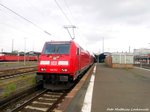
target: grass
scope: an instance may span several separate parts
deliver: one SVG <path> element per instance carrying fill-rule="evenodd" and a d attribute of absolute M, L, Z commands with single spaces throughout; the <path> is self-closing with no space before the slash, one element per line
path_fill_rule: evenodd
<path fill-rule="evenodd" d="M 8 79 L 2 80 L 0 80 L 0 98 L 5 98 L 13 94 L 14 94 L 19 91 L 21 92 L 22 91 L 29 87 L 34 86 L 36 83 L 35 74 L 27 74 L 29 75 L 25 75 L 21 76 Z"/>
<path fill-rule="evenodd" d="M 12 83 L 7 85 L 5 86 L 7 87 L 5 87 L 3 96 L 6 97 L 8 96 L 16 90 L 16 84 Z"/>

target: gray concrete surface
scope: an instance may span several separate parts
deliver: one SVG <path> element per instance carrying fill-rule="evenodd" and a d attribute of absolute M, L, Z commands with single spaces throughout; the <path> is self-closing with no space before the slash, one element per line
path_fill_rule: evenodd
<path fill-rule="evenodd" d="M 115 69 L 107 67 L 103 64 L 97 64 L 96 76 L 95 79 L 93 95 L 92 106 L 92 112 L 134 112 L 150 112 L 150 71 L 146 71 L 134 68 L 135 69 Z"/>

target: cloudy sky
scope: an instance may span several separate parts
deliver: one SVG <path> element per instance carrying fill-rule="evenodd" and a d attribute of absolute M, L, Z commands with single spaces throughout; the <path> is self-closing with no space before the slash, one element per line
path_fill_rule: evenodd
<path fill-rule="evenodd" d="M 124 52 L 129 51 L 129 47 L 130 45 L 131 51 L 136 48 L 150 48 L 150 0 L 0 0 L 0 50 L 7 51 L 12 51 L 12 40 L 13 42 L 13 50 L 24 51 L 25 47 L 27 52 L 33 50 L 37 51 L 41 51 L 44 43 L 47 41 L 56 40 L 69 40 L 71 39 L 65 28 L 64 30 L 64 25 L 68 25 L 72 24 L 76 26 L 75 33 L 75 41 L 81 45 L 82 47 L 91 52 L 103 52 L 103 42 L 104 44 L 104 51 L 114 52 L 117 51 Z M 49 32 L 52 35 L 49 35 L 43 31 Z M 14 14 L 12 11 L 20 15 Z"/>

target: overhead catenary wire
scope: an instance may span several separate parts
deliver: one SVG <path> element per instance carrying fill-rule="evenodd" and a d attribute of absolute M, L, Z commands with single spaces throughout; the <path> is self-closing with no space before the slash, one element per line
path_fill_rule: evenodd
<path fill-rule="evenodd" d="M 72 22 L 71 21 L 66 14 L 57 1 L 58 0 L 54 0 L 57 6 L 61 11 L 62 13 L 70 24 L 72 25 Z"/>
<path fill-rule="evenodd" d="M 35 7 L 35 2 L 34 4 L 29 0 L 25 0 L 28 4 L 36 9 L 37 12 L 38 10 L 38 14 L 39 13 L 43 16 L 44 16 L 42 12 L 41 13 L 41 9 L 40 11 L 38 7 Z M 51 34 L 52 37 L 57 38 L 54 33 L 53 31 L 53 34 Z M 49 32 L 45 31 L 44 32 L 49 34 Z M 49 9 L 51 8 L 49 7 L 48 6 L 49 10 L 51 10 L 53 9 Z M 60 32 L 58 30 L 57 28 L 57 32 Z M 51 5 L 50 3 L 49 5 Z M 55 2 L 55 4 L 56 4 L 56 3 Z M 61 28 L 61 30 L 62 30 L 62 29 Z"/>
<path fill-rule="evenodd" d="M 0 7 L 1 6 L 10 11 L 19 17 L 28 22 L 36 27 L 41 30 L 48 35 L 52 35 L 50 33 L 39 26 L 31 21 L 27 19 L 21 15 L 11 9 L 4 5 L 0 3 Z"/>
<path fill-rule="evenodd" d="M 71 20 L 70 20 L 66 14 L 57 1 L 58 0 L 54 0 L 56 4 L 61 11 L 62 13 L 71 25 L 64 26 L 64 27 L 67 31 L 72 40 L 75 39 L 74 28 L 75 28 L 77 27 L 73 25 Z M 69 28 L 71 28 L 73 32 L 73 37 L 71 34 L 69 30 Z M 67 5 L 67 4 L 64 0 L 65 3 L 68 8 L 68 10 L 70 10 L 68 6 Z M 70 11 L 70 12 L 71 12 L 72 11 Z"/>
<path fill-rule="evenodd" d="M 70 26 L 74 26 L 72 23 L 72 21 L 70 21 L 70 20 L 64 11 L 58 3 L 57 0 L 54 0 L 56 4 L 63 14 L 68 21 L 71 25 Z M 73 37 L 69 31 L 69 28 L 71 27 L 67 26 L 64 26 L 64 28 L 66 28 L 68 33 L 71 38 L 71 39 L 75 39 L 74 27 L 73 29 L 72 27 L 73 33 Z M 64 2 L 66 7 L 70 13 L 71 17 L 74 18 L 74 17 L 70 8 L 67 2 L 65 1 L 67 0 L 63 0 L 63 2 Z M 81 38 L 80 39 L 84 41 L 81 41 L 85 43 L 85 46 L 87 46 L 86 42 Z M 81 31 L 78 32 L 82 33 L 80 34 L 85 36 L 82 37 L 86 37 Z M 75 27 L 76 28 L 78 29 L 79 31 L 78 27 L 76 27 L 76 24 Z M 68 28 L 67 29 L 67 27 L 68 27 Z"/>
<path fill-rule="evenodd" d="M 70 14 L 73 19 L 74 20 L 75 20 L 73 14 L 71 9 L 70 8 L 67 2 L 65 1 L 67 0 L 63 0 L 66 6 L 66 7 L 70 13 Z M 77 24 L 76 23 L 76 21 L 74 21 L 75 23 L 76 25 L 75 25 L 79 32 L 83 34 L 80 34 L 85 37 L 84 35 L 77 26 L 79 25 Z"/>
<path fill-rule="evenodd" d="M 67 2 L 65 1 L 67 0 L 63 0 L 65 5 L 68 10 L 70 14 L 72 19 L 74 20 L 74 17 L 70 8 Z M 73 20 L 73 22 L 74 22 L 74 21 Z"/>
<path fill-rule="evenodd" d="M 63 0 L 64 3 L 70 14 L 73 19 L 74 20 L 75 20 L 74 17 L 74 16 L 71 9 L 70 8 L 66 0 Z M 75 30 L 79 32 L 78 35 L 80 33 L 83 37 L 87 37 L 81 32 L 83 31 L 79 31 L 81 30 L 77 27 L 78 25 L 77 26 L 76 21 L 73 21 L 76 25 L 75 26 L 77 30 Z M 73 28 L 73 33 L 75 39 L 75 35 L 74 30 Z M 83 40 L 82 37 L 81 39 Z M 68 34 L 70 35 L 70 33 Z M 85 42 L 84 40 L 83 42 Z M 70 36 L 70 37 L 71 37 L 72 36 Z M 86 43 L 85 44 L 86 46 Z"/>

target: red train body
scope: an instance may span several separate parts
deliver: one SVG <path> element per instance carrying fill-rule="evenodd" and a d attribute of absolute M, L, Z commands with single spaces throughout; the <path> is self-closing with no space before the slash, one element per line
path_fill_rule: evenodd
<path fill-rule="evenodd" d="M 73 41 L 53 41 L 51 42 L 46 42 L 44 46 L 43 50 L 39 58 L 38 69 L 37 76 L 42 80 L 47 83 L 50 82 L 72 82 L 77 79 L 78 76 L 86 70 L 89 66 L 93 64 L 93 58 L 88 52 L 84 50 L 77 44 Z"/>
<path fill-rule="evenodd" d="M 24 60 L 24 56 L 10 55 L 5 54 L 1 54 L 0 57 L 0 61 L 4 61 L 2 62 L 9 61 L 23 61 Z M 38 60 L 38 56 L 25 56 L 25 60 L 30 61 L 34 61 Z"/>

